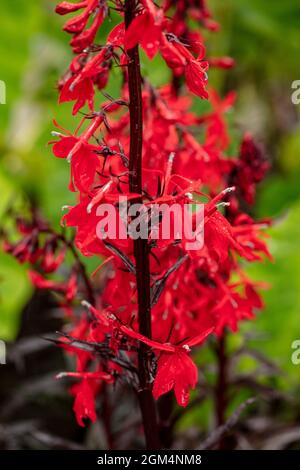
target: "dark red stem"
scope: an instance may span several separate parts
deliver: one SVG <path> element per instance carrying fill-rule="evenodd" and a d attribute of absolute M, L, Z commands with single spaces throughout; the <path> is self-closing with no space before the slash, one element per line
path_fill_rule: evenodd
<path fill-rule="evenodd" d="M 106 384 L 104 382 L 102 391 L 103 399 L 103 407 L 101 419 L 103 420 L 108 446 L 109 449 L 112 450 L 114 449 L 114 438 L 111 427 L 111 408 L 109 398 L 109 391 Z"/>
<path fill-rule="evenodd" d="M 143 127 L 142 90 L 142 81 L 140 69 L 140 63 L 138 46 L 127 51 L 128 59 L 128 77 L 130 122 L 129 183 L 130 192 L 142 194 L 142 161 Z M 159 449 L 159 443 L 158 430 L 155 405 L 151 390 L 149 367 L 149 348 L 145 345 L 141 343 L 138 354 L 138 364 L 140 387 L 138 394 L 144 428 L 147 449 Z M 134 241 L 134 253 L 136 265 L 136 275 L 138 302 L 138 312 L 139 332 L 146 337 L 151 338 L 151 315 L 150 282 L 149 254 L 148 241 L 141 238 Z M 137 4 L 136 0 L 125 0 L 125 27 L 128 28 L 134 18 Z M 133 202 L 138 203 L 143 201 L 141 199 Z"/>

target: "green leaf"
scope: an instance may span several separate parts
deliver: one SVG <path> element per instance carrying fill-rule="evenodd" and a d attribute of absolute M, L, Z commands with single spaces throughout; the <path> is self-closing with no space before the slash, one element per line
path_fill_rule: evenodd
<path fill-rule="evenodd" d="M 19 265 L 11 256 L 0 253 L 0 309 L 1 313 L 0 328 L 0 336 L 1 340 L 10 341 L 16 338 L 19 327 L 20 313 L 27 300 L 28 300 L 31 294 L 32 290 L 24 267 Z"/>

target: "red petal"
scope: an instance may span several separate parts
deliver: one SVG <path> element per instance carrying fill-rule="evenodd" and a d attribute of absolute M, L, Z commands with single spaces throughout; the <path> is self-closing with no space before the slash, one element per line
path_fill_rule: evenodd
<path fill-rule="evenodd" d="M 212 328 L 209 328 L 200 334 L 185 343 L 190 347 L 192 347 L 198 345 L 204 341 L 207 337 L 208 336 L 214 331 L 214 327 L 210 327 Z"/>
<path fill-rule="evenodd" d="M 89 14 L 87 10 L 82 13 L 74 18 L 72 18 L 68 21 L 66 23 L 63 28 L 63 30 L 69 33 L 78 33 L 82 32 L 85 27 L 87 23 L 89 18 Z"/>
<path fill-rule="evenodd" d="M 77 189 L 83 192 L 87 192 L 94 180 L 97 168 L 98 168 L 99 162 L 98 156 L 92 151 L 90 150 L 88 145 L 82 145 L 81 149 L 73 155 L 71 162 L 72 181 Z"/>
<path fill-rule="evenodd" d="M 162 395 L 171 391 L 175 384 L 174 358 L 174 355 L 168 354 L 162 354 L 158 360 L 158 365 L 157 372 L 154 383 L 152 392 L 154 397 L 156 400 Z"/>
<path fill-rule="evenodd" d="M 148 14 L 149 13 L 145 12 L 144 13 L 136 17 L 131 23 L 128 29 L 126 30 L 125 35 L 125 47 L 126 49 L 130 49 L 136 46 L 142 38 L 148 25 Z"/>
<path fill-rule="evenodd" d="M 130 329 L 125 326 L 120 326 L 120 330 L 128 336 L 134 339 L 136 339 L 146 344 L 154 349 L 161 350 L 159 351 L 173 352 L 175 351 L 175 347 L 171 345 L 163 344 L 159 343 L 148 338 Z"/>
<path fill-rule="evenodd" d="M 76 4 L 65 1 L 62 2 L 56 6 L 55 11 L 57 13 L 61 15 L 63 15 L 68 14 L 68 13 L 77 11 L 87 6 L 87 0 L 85 0 Z"/>
<path fill-rule="evenodd" d="M 173 354 L 162 354 L 159 359 L 157 373 L 154 383 L 153 390 L 153 395 L 156 400 L 162 395 L 168 392 L 174 388 L 176 399 L 179 405 L 184 407 L 187 406 L 189 399 L 189 392 L 190 388 L 195 388 L 198 380 L 198 371 L 196 366 L 187 353 L 179 351 Z"/>
<path fill-rule="evenodd" d="M 57 142 L 53 145 L 53 152 L 56 157 L 61 158 L 67 158 L 73 147 L 74 147 L 78 140 L 77 138 L 72 136 L 73 137 L 65 137 L 61 138 L 61 140 Z"/>
<path fill-rule="evenodd" d="M 87 418 L 94 422 L 95 422 L 97 417 L 96 415 L 95 404 L 94 388 L 92 385 L 90 380 L 84 379 L 81 384 L 77 384 L 71 389 L 75 396 L 75 400 L 74 404 L 73 409 L 75 413 L 78 424 L 83 427 L 86 425 L 82 420 Z"/>
<path fill-rule="evenodd" d="M 207 83 L 206 68 L 207 70 L 206 61 L 201 64 L 194 60 L 192 60 L 186 65 L 185 70 L 186 79 L 187 85 L 191 92 L 204 99 L 208 99 L 208 92 L 204 89 Z"/>
<path fill-rule="evenodd" d="M 125 27 L 124 23 L 121 23 L 116 26 L 113 29 L 110 33 L 107 39 L 107 44 L 118 45 L 124 45 L 125 37 Z"/>
<path fill-rule="evenodd" d="M 85 49 L 91 44 L 92 44 L 96 36 L 97 32 L 103 21 L 104 17 L 104 10 L 102 9 L 96 16 L 90 28 L 83 31 L 81 33 L 74 36 L 70 43 L 75 53 L 81 53 Z"/>

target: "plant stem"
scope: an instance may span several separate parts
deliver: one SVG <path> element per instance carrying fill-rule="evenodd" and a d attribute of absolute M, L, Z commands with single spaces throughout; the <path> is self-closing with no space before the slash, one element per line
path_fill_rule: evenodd
<path fill-rule="evenodd" d="M 85 266 L 80 259 L 80 258 L 76 250 L 73 245 L 73 244 L 68 241 L 66 241 L 67 246 L 68 246 L 72 253 L 76 261 L 84 283 L 86 288 L 87 296 L 88 301 L 94 306 L 96 306 L 96 304 L 94 292 L 92 285 L 92 284 L 86 271 L 86 267 Z"/>
<path fill-rule="evenodd" d="M 142 194 L 142 161 L 143 127 L 142 92 L 142 84 L 138 46 L 127 51 L 128 59 L 128 76 L 129 98 L 130 126 L 129 179 L 129 186 L 130 192 Z M 145 345 L 141 343 L 139 348 L 138 357 L 138 364 L 140 387 L 138 394 L 144 428 L 147 449 L 158 449 L 159 445 L 158 430 L 155 405 L 151 390 L 149 368 L 149 348 Z M 138 302 L 138 314 L 139 332 L 146 337 L 151 338 L 151 312 L 150 289 L 150 279 L 149 256 L 148 241 L 141 238 L 134 241 L 134 253 L 136 265 L 136 275 Z M 125 0 L 125 27 L 128 28 L 134 18 L 137 3 L 136 0 Z M 141 198 L 134 201 L 134 203 L 142 203 Z"/>
<path fill-rule="evenodd" d="M 174 401 L 173 392 L 169 392 L 161 396 L 158 402 L 159 426 L 160 440 L 164 449 L 166 448 L 170 449 L 173 442 L 173 422 L 172 418 Z"/>
<path fill-rule="evenodd" d="M 114 438 L 111 427 L 111 410 L 107 385 L 108 384 L 104 383 L 102 392 L 103 394 L 103 407 L 102 414 L 103 422 L 105 430 L 109 450 L 114 450 Z"/>

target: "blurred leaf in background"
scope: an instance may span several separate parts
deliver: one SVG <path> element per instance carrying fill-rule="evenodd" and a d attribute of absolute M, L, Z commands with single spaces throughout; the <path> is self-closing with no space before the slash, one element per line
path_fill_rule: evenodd
<path fill-rule="evenodd" d="M 46 148 L 49 127 L 56 103 L 55 78 L 64 65 L 65 51 L 58 38 L 51 34 L 50 19 L 54 16 L 52 11 L 53 3 L 40 1 L 34 2 L 24 2 L 16 0 L 4 3 L 1 8 L 0 55 L 0 77 L 6 84 L 6 104 L 0 107 L 0 189 L 1 193 L 0 212 L 1 221 L 6 210 L 18 203 L 21 211 L 29 197 L 50 214 L 50 209 L 54 215 L 60 196 L 64 201 L 63 190 L 63 169 L 58 169 Z M 1 310 L 0 337 L 6 340 L 12 340 L 17 335 L 20 313 L 25 303 L 29 298 L 32 291 L 24 268 L 16 263 L 10 256 L 0 254 L 0 306 Z M 50 204 L 50 191 L 52 200 Z"/>

